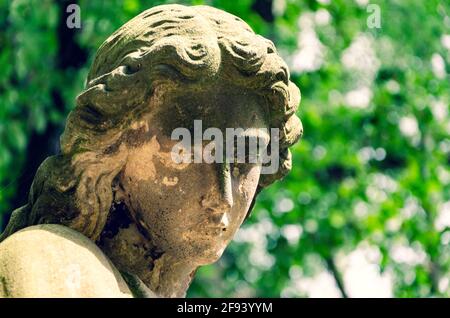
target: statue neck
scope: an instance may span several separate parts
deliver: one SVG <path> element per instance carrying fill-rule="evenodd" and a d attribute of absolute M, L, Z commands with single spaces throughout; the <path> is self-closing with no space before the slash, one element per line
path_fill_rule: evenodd
<path fill-rule="evenodd" d="M 147 286 L 159 296 L 164 297 L 185 297 L 186 292 L 191 282 L 197 267 L 187 262 L 181 262 L 174 259 L 169 255 L 165 254 L 162 257 L 154 261 L 154 267 L 150 274 L 150 280 L 145 282 Z"/>
<path fill-rule="evenodd" d="M 135 275 L 155 294 L 160 297 L 184 297 L 191 282 L 197 266 L 186 260 L 177 259 L 152 245 L 150 238 L 138 228 L 135 222 L 131 220 L 125 205 L 121 204 L 117 204 L 112 206 L 111 216 L 97 244 L 120 271 Z"/>

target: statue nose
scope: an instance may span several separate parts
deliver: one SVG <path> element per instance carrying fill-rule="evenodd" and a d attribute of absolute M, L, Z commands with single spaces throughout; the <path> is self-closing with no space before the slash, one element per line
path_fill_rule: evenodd
<path fill-rule="evenodd" d="M 230 167 L 229 163 L 221 163 L 219 169 L 219 177 L 220 199 L 220 204 L 221 204 L 223 208 L 230 209 L 233 205 L 234 204 L 232 187 L 232 181 Z"/>

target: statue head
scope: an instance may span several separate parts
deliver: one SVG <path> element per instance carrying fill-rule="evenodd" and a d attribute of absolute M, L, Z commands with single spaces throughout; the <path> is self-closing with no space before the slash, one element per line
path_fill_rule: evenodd
<path fill-rule="evenodd" d="M 61 138 L 61 153 L 46 160 L 41 166 L 34 180 L 28 204 L 17 211 L 4 235 L 8 235 L 21 227 L 41 223 L 57 223 L 67 225 L 97 242 L 105 236 L 113 236 L 120 226 L 121 217 L 113 217 L 125 211 L 142 235 L 149 240 L 155 253 L 168 253 L 180 258 L 190 258 L 199 265 L 216 261 L 248 214 L 259 191 L 287 174 L 291 168 L 291 156 L 288 148 L 297 141 L 302 132 L 302 126 L 295 112 L 300 100 L 300 90 L 290 81 L 288 68 L 278 54 L 272 42 L 254 33 L 244 21 L 223 11 L 205 6 L 162 5 L 147 10 L 129 21 L 108 38 L 98 50 L 88 76 L 85 88 L 77 98 L 75 109 L 69 114 L 64 132 Z M 174 129 L 181 127 L 193 131 L 195 120 L 202 120 L 203 129 L 216 127 L 225 133 L 226 128 L 242 128 L 269 142 L 270 135 L 252 128 L 279 128 L 279 147 L 275 149 L 279 162 L 277 172 L 270 174 L 261 174 L 262 164 L 229 162 L 219 163 L 174 163 L 170 153 L 177 142 L 170 137 Z"/>

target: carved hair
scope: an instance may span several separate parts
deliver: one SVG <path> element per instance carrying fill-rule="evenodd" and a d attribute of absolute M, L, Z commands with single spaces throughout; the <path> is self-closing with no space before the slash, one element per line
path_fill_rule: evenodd
<path fill-rule="evenodd" d="M 32 185 L 28 204 L 14 211 L 12 218 L 0 241 L 21 228 L 38 223 L 57 223 L 67 225 L 94 240 L 98 239 L 105 225 L 113 199 L 114 180 L 126 163 L 126 154 L 119 150 L 125 134 L 130 133 L 132 119 L 149 112 L 148 102 L 156 92 L 157 85 L 165 79 L 166 72 L 170 71 L 200 87 L 213 78 L 222 78 L 260 94 L 267 101 L 265 110 L 269 115 L 268 127 L 280 129 L 280 163 L 278 172 L 271 175 L 261 175 L 258 191 L 287 174 L 291 168 L 291 157 L 288 147 L 295 143 L 302 134 L 302 125 L 295 113 L 300 101 L 300 91 L 289 79 L 288 68 L 278 54 L 272 42 L 254 33 L 244 21 L 223 11 L 205 6 L 161 5 L 145 11 L 128 22 L 109 37 L 99 49 L 89 73 L 85 90 L 78 96 L 75 109 L 69 114 L 64 132 L 61 138 L 61 154 L 46 159 L 39 168 Z"/>

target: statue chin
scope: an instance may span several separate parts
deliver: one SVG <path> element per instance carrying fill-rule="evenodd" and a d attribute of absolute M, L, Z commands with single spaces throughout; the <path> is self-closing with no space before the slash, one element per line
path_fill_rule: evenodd
<path fill-rule="evenodd" d="M 300 100 L 300 90 L 290 81 L 287 66 L 278 54 L 272 42 L 254 33 L 244 21 L 223 11 L 207 6 L 162 5 L 147 10 L 128 22 L 107 39 L 97 52 L 84 89 L 77 98 L 76 106 L 68 116 L 64 132 L 60 139 L 61 153 L 46 159 L 39 168 L 34 179 L 27 204 L 13 212 L 11 219 L 0 239 L 0 296 L 17 297 L 113 297 L 146 296 L 183 297 L 198 267 L 218 260 L 246 218 L 259 191 L 287 174 L 292 166 L 289 149 L 302 135 L 302 126 L 295 114 Z M 192 132 L 200 119 L 204 130 L 211 128 L 225 136 L 229 127 L 246 131 L 245 140 L 254 140 L 258 130 L 258 137 L 270 141 L 269 129 L 277 129 L 276 148 L 270 144 L 271 159 L 276 160 L 277 171 L 264 175 L 261 162 L 241 161 L 234 157 L 223 162 L 201 162 L 178 163 L 171 158 L 172 149 L 179 141 L 171 138 L 175 129 Z M 46 282 L 41 290 L 36 287 L 42 280 Z M 260 147 L 268 151 L 268 143 Z"/>
<path fill-rule="evenodd" d="M 199 254 L 197 259 L 198 265 L 199 266 L 208 265 L 213 263 L 217 261 L 222 255 L 227 245 L 223 244 L 219 246 L 218 247 L 216 243 L 213 247 L 205 249 L 202 253 Z"/>

